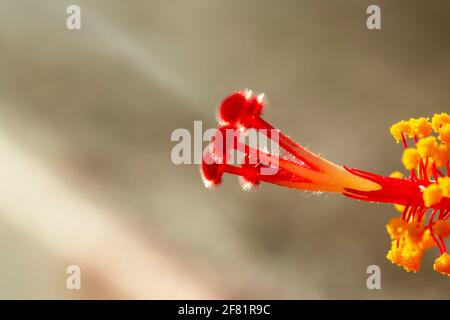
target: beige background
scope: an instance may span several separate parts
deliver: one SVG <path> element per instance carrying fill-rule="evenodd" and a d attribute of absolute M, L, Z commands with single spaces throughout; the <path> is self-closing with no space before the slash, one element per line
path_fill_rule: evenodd
<path fill-rule="evenodd" d="M 450 298 L 450 279 L 434 273 L 431 265 L 438 252 L 429 251 L 419 274 L 408 274 L 384 259 L 390 242 L 383 226 L 397 212 L 390 206 L 356 202 L 337 195 L 308 196 L 296 191 L 264 184 L 257 192 L 243 193 L 234 177 L 226 177 L 222 187 L 213 191 L 203 189 L 197 166 L 175 166 L 170 162 L 171 132 L 176 128 L 192 129 L 194 120 L 203 120 L 205 128 L 215 127 L 215 105 L 231 91 L 248 87 L 267 94 L 270 102 L 264 118 L 306 146 L 341 164 L 385 174 L 400 168 L 401 148 L 389 137 L 389 125 L 400 119 L 448 111 L 450 71 L 450 5 L 448 1 L 204 1 L 112 1 L 0 0 L 0 298 L 326 298 L 378 299 L 383 298 Z M 365 28 L 366 7 L 374 2 L 382 7 L 382 31 L 370 31 Z M 82 10 L 82 31 L 68 31 L 65 26 L 67 4 L 78 3 Z M 82 291 L 68 291 L 65 286 L 67 265 L 78 264 L 82 270 Z M 375 263 L 382 269 L 382 291 L 366 289 L 366 268 Z"/>

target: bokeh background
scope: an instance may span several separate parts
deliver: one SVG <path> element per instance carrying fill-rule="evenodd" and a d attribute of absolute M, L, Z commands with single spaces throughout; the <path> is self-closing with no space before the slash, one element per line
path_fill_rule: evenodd
<path fill-rule="evenodd" d="M 204 128 L 215 127 L 215 107 L 230 91 L 248 88 L 268 94 L 269 104 L 264 117 L 301 143 L 337 163 L 385 174 L 401 168 L 401 149 L 389 135 L 389 125 L 401 119 L 449 111 L 450 91 L 450 5 L 449 1 L 323 1 L 236 1 L 179 0 L 121 1 L 0 0 L 0 298 L 95 298 L 216 298 L 331 299 L 450 298 L 450 279 L 433 272 L 432 265 L 438 250 L 427 252 L 420 274 L 408 274 L 384 259 L 390 243 L 384 225 L 396 212 L 391 206 L 356 202 L 338 195 L 315 196 L 264 184 L 257 192 L 243 193 L 234 177 L 225 177 L 223 186 L 211 192 L 204 188 L 196 165 L 175 166 L 170 160 L 172 130 L 179 128 L 193 129 L 193 120 L 202 120 Z M 82 30 L 69 32 L 66 27 L 66 7 L 72 3 L 81 6 Z M 366 27 L 367 5 L 379 4 L 382 11 L 382 30 L 370 32 Z M 66 288 L 66 267 L 75 264 L 82 268 L 82 289 L 71 291 Z M 382 290 L 366 289 L 366 267 L 373 264 L 381 266 Z"/>

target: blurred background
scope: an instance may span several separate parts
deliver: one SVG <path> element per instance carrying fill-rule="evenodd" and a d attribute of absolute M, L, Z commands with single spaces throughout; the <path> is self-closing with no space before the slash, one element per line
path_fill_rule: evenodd
<path fill-rule="evenodd" d="M 112 1 L 0 0 L 0 299 L 150 298 L 347 299 L 448 299 L 450 279 L 431 270 L 438 251 L 428 251 L 419 274 L 406 273 L 385 259 L 390 243 L 384 224 L 397 213 L 391 206 L 356 202 L 338 195 L 315 196 L 270 185 L 249 193 L 242 192 L 235 177 L 225 177 L 224 184 L 214 191 L 204 189 L 197 165 L 174 165 L 170 159 L 172 131 L 177 128 L 193 129 L 193 120 L 202 120 L 204 129 L 215 127 L 215 106 L 232 91 L 247 88 L 266 93 L 270 102 L 263 117 L 296 140 L 337 163 L 387 175 L 400 168 L 401 147 L 389 135 L 389 125 L 401 119 L 448 111 L 450 74 L 450 3 L 446 1 L 317 1 L 222 1 L 190 0 Z M 366 28 L 366 8 L 370 3 L 381 6 L 382 30 L 372 32 Z M 71 31 L 66 28 L 66 9 L 71 3 L 81 6 L 81 31 Z M 80 265 L 82 290 L 66 289 L 66 268 L 70 265 Z M 366 268 L 373 264 L 381 266 L 381 290 L 366 289 Z"/>

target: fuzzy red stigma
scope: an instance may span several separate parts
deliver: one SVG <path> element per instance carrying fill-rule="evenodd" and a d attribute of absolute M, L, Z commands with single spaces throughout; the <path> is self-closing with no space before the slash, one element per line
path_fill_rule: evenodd
<path fill-rule="evenodd" d="M 366 191 L 379 189 L 379 185 L 369 180 L 361 178 L 354 174 L 306 149 L 262 119 L 261 114 L 265 103 L 262 95 L 255 95 L 248 91 L 234 93 L 228 97 L 219 105 L 217 114 L 219 127 L 210 144 L 205 151 L 202 167 L 203 177 L 207 186 L 218 185 L 224 172 L 234 174 L 242 177 L 245 184 L 245 189 L 260 182 L 266 182 L 303 190 L 338 192 L 344 193 L 346 188 Z M 246 142 L 251 129 L 258 135 L 263 135 L 276 152 L 267 150 L 268 145 L 262 148 L 259 142 L 251 144 Z M 240 163 L 233 162 L 232 152 L 240 152 L 242 155 Z"/>

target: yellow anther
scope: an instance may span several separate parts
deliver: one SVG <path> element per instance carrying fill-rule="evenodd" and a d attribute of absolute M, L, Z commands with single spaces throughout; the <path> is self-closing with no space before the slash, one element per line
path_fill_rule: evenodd
<path fill-rule="evenodd" d="M 393 239 L 397 239 L 405 235 L 406 231 L 407 231 L 408 225 L 404 220 L 398 217 L 394 217 L 396 218 L 391 218 L 386 226 L 386 229 L 392 240 Z"/>
<path fill-rule="evenodd" d="M 440 129 L 440 128 L 446 124 L 450 123 L 450 116 L 446 113 L 443 113 L 439 114 L 435 114 L 432 119 L 432 126 L 435 132 L 438 133 Z"/>
<path fill-rule="evenodd" d="M 434 162 L 437 167 L 441 167 L 445 166 L 447 161 L 450 157 L 450 152 L 449 147 L 448 145 L 440 144 L 439 144 L 433 155 Z"/>
<path fill-rule="evenodd" d="M 422 239 L 420 243 L 420 247 L 424 250 L 435 246 L 436 244 L 433 238 L 429 229 L 427 229 L 424 233 Z"/>
<path fill-rule="evenodd" d="M 417 222 L 412 222 L 414 223 L 409 223 L 407 227 L 407 234 L 408 240 L 414 243 L 419 244 L 422 240 L 425 230 L 424 226 L 421 224 Z"/>
<path fill-rule="evenodd" d="M 445 252 L 446 253 L 441 254 L 441 256 L 435 260 L 433 267 L 435 271 L 439 272 L 446 275 L 450 276 L 450 256 L 449 254 Z"/>
<path fill-rule="evenodd" d="M 420 138 L 423 138 L 430 135 L 432 132 L 432 125 L 428 118 L 427 118 L 421 117 L 423 118 L 415 119 L 410 119 L 410 124 L 412 131 L 412 135 L 414 135 Z"/>
<path fill-rule="evenodd" d="M 401 255 L 404 244 L 400 243 L 398 247 L 397 244 L 398 240 L 393 240 L 392 243 L 391 248 L 386 256 L 388 260 L 397 265 L 402 266 L 402 259 L 403 261 L 402 255 Z"/>
<path fill-rule="evenodd" d="M 439 139 L 448 146 L 450 146 L 450 123 L 448 123 L 444 125 L 439 129 Z"/>
<path fill-rule="evenodd" d="M 450 198 L 450 177 L 440 177 L 438 181 L 438 185 L 439 185 L 442 196 L 445 197 Z"/>
<path fill-rule="evenodd" d="M 397 143 L 402 140 L 402 133 L 405 137 L 411 137 L 412 133 L 411 124 L 407 121 L 403 120 L 395 124 L 390 127 L 390 131 L 392 135 L 395 139 Z"/>
<path fill-rule="evenodd" d="M 391 248 L 387 255 L 387 259 L 393 263 L 404 268 L 408 272 L 412 271 L 416 272 L 419 271 L 422 257 L 423 255 L 423 250 L 417 245 L 413 243 L 405 241 L 401 241 L 397 247 L 398 240 L 393 240 Z"/>
<path fill-rule="evenodd" d="M 403 259 L 402 261 L 402 265 L 405 270 L 409 272 L 410 271 L 418 272 L 420 268 L 421 261 L 423 256 L 423 250 L 417 245 L 413 243 L 409 242 L 407 243 L 406 243 L 402 251 L 401 255 Z"/>
<path fill-rule="evenodd" d="M 427 186 L 427 187 L 423 192 L 423 197 L 424 203 L 426 207 L 430 207 L 440 202 L 442 198 L 442 193 L 440 188 L 439 185 L 435 184 L 431 184 Z"/>
<path fill-rule="evenodd" d="M 417 149 L 421 158 L 424 158 L 432 156 L 438 147 L 438 144 L 435 137 L 434 136 L 430 136 L 425 138 L 421 139 L 417 142 Z"/>
<path fill-rule="evenodd" d="M 408 148 L 404 150 L 402 158 L 402 162 L 406 169 L 409 170 L 416 168 L 418 166 L 420 159 L 419 153 L 417 149 L 413 148 Z"/>
<path fill-rule="evenodd" d="M 401 172 L 399 171 L 395 171 L 391 173 L 390 176 L 391 177 L 400 179 L 404 177 L 404 174 Z"/>

